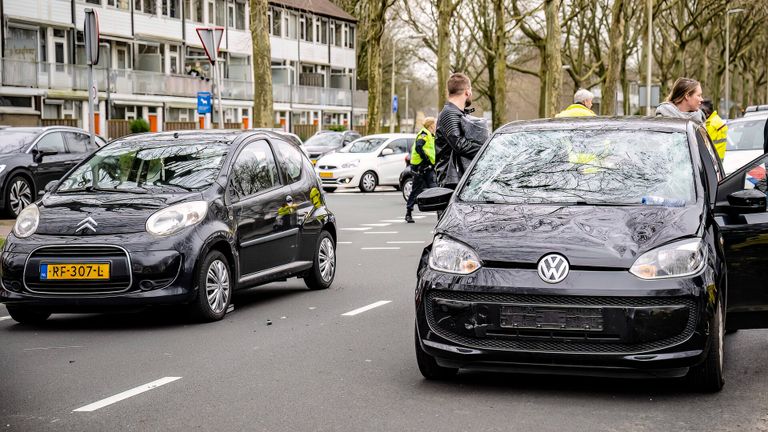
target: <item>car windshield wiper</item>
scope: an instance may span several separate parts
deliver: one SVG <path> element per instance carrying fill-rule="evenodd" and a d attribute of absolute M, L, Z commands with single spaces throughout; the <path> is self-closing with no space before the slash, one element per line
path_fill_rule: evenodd
<path fill-rule="evenodd" d="M 90 189 L 94 191 L 105 192 L 120 193 L 143 194 L 147 194 L 148 192 L 146 189 L 142 188 L 121 189 L 115 188 L 109 188 L 93 187 Z"/>

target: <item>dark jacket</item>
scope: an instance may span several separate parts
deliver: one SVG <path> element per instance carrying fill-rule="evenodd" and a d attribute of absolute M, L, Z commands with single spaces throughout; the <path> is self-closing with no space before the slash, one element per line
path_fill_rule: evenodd
<path fill-rule="evenodd" d="M 446 102 L 438 117 L 435 138 L 435 149 L 436 153 L 435 166 L 438 184 L 443 187 L 455 187 L 469 164 L 476 155 L 482 144 L 467 140 L 466 136 L 461 125 L 461 120 L 467 114 L 450 102 Z"/>

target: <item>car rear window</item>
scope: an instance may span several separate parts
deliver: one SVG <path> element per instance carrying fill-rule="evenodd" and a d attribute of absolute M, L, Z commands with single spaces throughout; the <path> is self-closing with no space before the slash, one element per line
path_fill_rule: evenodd
<path fill-rule="evenodd" d="M 728 132 L 727 151 L 740 150 L 763 150 L 764 146 L 766 119 L 762 119 L 746 120 L 747 119 L 731 122 L 728 126 Z"/>
<path fill-rule="evenodd" d="M 459 194 L 459 200 L 474 202 L 489 202 L 519 204 L 607 204 L 638 205 L 644 202 L 683 205 L 694 199 L 693 174 L 690 151 L 685 133 L 674 133 L 628 130 L 604 130 L 565 130 L 521 132 L 495 135 L 482 153 Z"/>

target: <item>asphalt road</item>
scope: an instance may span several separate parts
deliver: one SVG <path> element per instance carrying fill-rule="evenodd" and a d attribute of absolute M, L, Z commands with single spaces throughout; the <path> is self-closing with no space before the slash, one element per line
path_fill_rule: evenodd
<path fill-rule="evenodd" d="M 43 327 L 17 325 L 0 305 L 0 430 L 39 431 L 147 431 L 234 430 L 263 431 L 675 431 L 768 431 L 768 331 L 741 331 L 726 338 L 726 388 L 717 395 L 690 393 L 681 381 L 629 380 L 502 374 L 462 373 L 452 382 L 423 381 L 416 365 L 413 346 L 413 294 L 416 265 L 422 249 L 430 240 L 435 216 L 418 214 L 417 224 L 400 223 L 405 207 L 399 192 L 331 194 L 328 200 L 341 225 L 336 282 L 327 291 L 311 292 L 297 279 L 238 293 L 234 309 L 221 323 L 191 324 L 173 309 L 111 315 L 54 315 Z M 369 305 L 377 306 L 352 315 L 342 315 Z"/>

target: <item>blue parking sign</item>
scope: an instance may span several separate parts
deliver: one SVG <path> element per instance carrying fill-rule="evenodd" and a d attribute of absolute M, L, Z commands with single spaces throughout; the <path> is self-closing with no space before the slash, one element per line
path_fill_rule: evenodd
<path fill-rule="evenodd" d="M 197 110 L 199 114 L 208 114 L 212 112 L 212 98 L 210 92 L 197 92 Z"/>
<path fill-rule="evenodd" d="M 392 104 L 392 109 L 393 113 L 397 113 L 398 111 L 398 96 L 394 94 Z"/>

